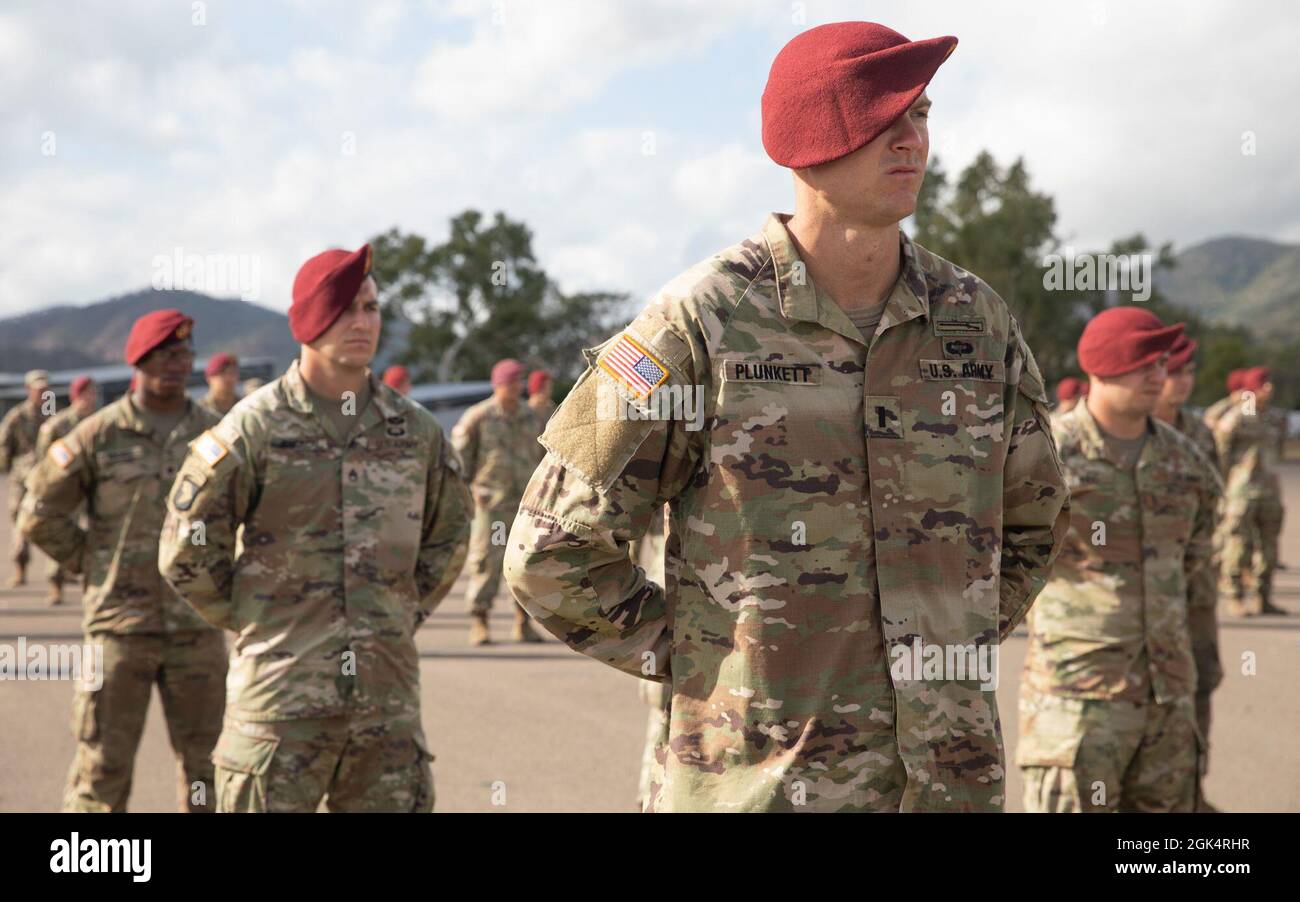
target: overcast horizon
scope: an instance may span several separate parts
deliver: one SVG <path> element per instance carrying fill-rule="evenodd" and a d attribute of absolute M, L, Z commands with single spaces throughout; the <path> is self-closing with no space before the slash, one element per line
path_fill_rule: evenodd
<path fill-rule="evenodd" d="M 953 33 L 961 42 L 930 85 L 932 151 L 951 176 L 987 148 L 1003 166 L 1023 156 L 1036 189 L 1054 196 L 1063 243 L 1094 251 L 1136 231 L 1180 249 L 1214 237 L 1239 236 L 1300 243 L 1300 120 L 1292 110 L 1300 73 L 1296 16 L 1280 1 L 1239 8 L 1222 1 L 1131 9 L 1109 1 L 1042 9 L 1042 4 L 1000 3 L 995 16 L 959 3 L 740 2 L 524 3 L 489 0 L 348 3 L 295 0 L 164 4 L 130 1 L 68 11 L 49 4 L 15 3 L 0 14 L 0 49 L 9 69 L 0 90 L 0 187 L 6 199 L 0 219 L 0 317 L 92 302 L 149 286 L 159 258 L 174 254 L 254 256 L 259 268 L 258 304 L 284 312 L 293 275 L 302 260 L 327 246 L 353 247 L 393 226 L 441 241 L 452 216 L 467 208 L 503 213 L 530 226 L 539 263 L 568 291 L 607 289 L 646 298 L 686 266 L 757 231 L 769 211 L 790 209 L 790 175 L 766 158 L 759 139 L 759 100 L 772 58 L 790 36 L 824 22 L 866 17 L 918 39 Z"/>

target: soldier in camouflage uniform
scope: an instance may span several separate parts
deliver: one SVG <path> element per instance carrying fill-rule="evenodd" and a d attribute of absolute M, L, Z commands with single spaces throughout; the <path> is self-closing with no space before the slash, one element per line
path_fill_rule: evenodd
<path fill-rule="evenodd" d="M 1092 377 L 1090 396 L 1056 424 L 1055 434 L 1070 490 L 1070 533 L 1048 583 L 1029 618 L 1030 639 L 1020 690 L 1021 734 L 1016 756 L 1023 773 L 1025 809 L 1031 812 L 1127 811 L 1194 811 L 1203 738 L 1197 727 L 1193 698 L 1199 691 L 1208 694 L 1221 678 L 1213 613 L 1212 533 L 1219 491 L 1217 474 L 1193 443 L 1152 415 L 1165 379 L 1165 361 L 1183 326 L 1164 327 L 1149 310 L 1122 306 L 1101 313 L 1086 326 L 1078 348 L 1079 365 Z"/>
<path fill-rule="evenodd" d="M 98 389 L 88 376 L 80 376 L 72 381 L 69 390 L 70 405 L 49 419 L 40 427 L 34 460 L 40 460 L 45 456 L 53 442 L 64 437 L 82 421 L 98 408 Z M 68 576 L 64 567 L 58 564 L 50 579 L 51 586 L 48 601 L 51 605 L 62 604 L 62 590 Z"/>
<path fill-rule="evenodd" d="M 78 690 L 72 721 L 78 744 L 64 799 L 64 811 L 117 812 L 127 809 L 134 763 L 154 684 L 158 686 L 172 746 L 178 760 L 178 798 L 181 811 L 210 812 L 213 771 L 210 756 L 220 728 L 225 696 L 226 653 L 222 635 L 207 625 L 163 581 L 157 569 L 157 544 L 163 522 L 166 494 L 192 440 L 216 421 L 213 415 L 187 399 L 184 387 L 192 366 L 191 319 L 172 309 L 147 314 L 135 322 L 126 346 L 126 363 L 136 368 L 135 391 L 84 419 L 66 436 L 53 442 L 30 477 L 23 524 L 31 540 L 71 573 L 84 575 L 84 627 L 87 643 L 104 647 L 103 685 L 96 691 Z M 77 520 L 84 505 L 89 526 L 83 530 Z"/>
<path fill-rule="evenodd" d="M 324 798 L 330 811 L 430 811 L 434 800 L 430 753 L 421 724 L 416 630 L 451 588 L 464 561 L 470 503 L 455 460 L 433 415 L 384 385 L 367 370 L 379 339 L 380 317 L 368 246 L 356 252 L 328 251 L 306 262 L 296 278 L 289 319 L 302 354 L 286 373 L 241 402 L 219 425 L 194 442 L 171 491 L 158 561 L 162 574 L 208 623 L 234 632 L 226 719 L 215 751 L 217 811 L 315 811 Z"/>
<path fill-rule="evenodd" d="M 528 376 L 528 405 L 536 413 L 539 426 L 539 434 L 553 412 L 556 406 L 552 398 L 553 378 L 547 370 L 534 370 Z"/>
<path fill-rule="evenodd" d="M 773 66 L 763 104 L 765 146 L 776 163 L 795 169 L 796 214 L 770 216 L 760 232 L 688 270 L 664 288 L 629 327 L 586 355 L 591 365 L 552 417 L 541 440 L 548 454 L 530 482 L 509 540 L 505 574 L 514 593 L 542 626 L 572 647 L 619 670 L 671 686 L 669 738 L 652 783 L 648 811 L 999 811 L 1004 805 L 1004 764 L 994 676 L 982 684 L 971 671 L 895 672 L 894 663 L 918 644 L 988 656 L 1020 621 L 1040 590 L 1066 526 L 1064 485 L 1048 431 L 1043 379 L 1004 302 L 984 282 L 910 241 L 896 225 L 914 209 L 928 150 L 925 86 L 956 40 L 914 42 L 872 23 L 838 23 L 803 32 L 784 47 Z M 665 502 L 670 509 L 665 586 L 654 584 L 629 558 L 627 544 L 643 535 Z"/>
<path fill-rule="evenodd" d="M 1203 415 L 1203 422 L 1209 429 L 1213 430 L 1218 422 L 1226 412 L 1240 401 L 1240 378 L 1244 370 L 1236 369 L 1229 372 L 1226 381 L 1228 395 L 1216 401 L 1207 407 Z"/>
<path fill-rule="evenodd" d="M 49 416 L 43 397 L 48 388 L 48 376 L 44 370 L 32 370 L 25 374 L 24 384 L 28 394 L 27 400 L 10 410 L 0 422 L 0 473 L 9 473 L 8 486 L 9 515 L 12 523 L 11 556 L 14 572 L 9 586 L 16 587 L 26 584 L 26 572 L 30 557 L 28 542 L 17 523 L 25 491 L 25 481 L 36 460 L 35 452 L 40 428 Z"/>
<path fill-rule="evenodd" d="M 470 580 L 466 591 L 471 617 L 470 645 L 490 644 L 488 615 L 500 585 L 507 532 L 513 520 L 527 482 L 543 453 L 537 439 L 543 428 L 535 411 L 521 400 L 523 368 L 518 361 L 508 359 L 499 361 L 492 369 L 493 396 L 467 409 L 455 426 L 450 437 L 462 462 L 475 504 L 475 509 L 467 568 Z M 523 609 L 516 603 L 512 639 L 522 642 L 541 642 Z"/>
<path fill-rule="evenodd" d="M 1278 541 L 1284 516 L 1277 467 L 1284 447 L 1286 428 L 1284 415 L 1269 406 L 1273 391 L 1270 373 L 1265 367 L 1255 367 L 1240 374 L 1241 399 L 1215 423 L 1214 434 L 1226 479 L 1226 498 L 1224 515 L 1217 538 L 1222 566 L 1222 591 L 1230 612 L 1236 615 L 1277 614 L 1287 613 L 1272 602 L 1272 583 L 1278 560 Z"/>
<path fill-rule="evenodd" d="M 199 403 L 219 420 L 240 400 L 236 390 L 239 383 L 239 364 L 235 355 L 225 352 L 217 352 L 210 357 L 205 367 L 205 377 L 209 390 Z"/>

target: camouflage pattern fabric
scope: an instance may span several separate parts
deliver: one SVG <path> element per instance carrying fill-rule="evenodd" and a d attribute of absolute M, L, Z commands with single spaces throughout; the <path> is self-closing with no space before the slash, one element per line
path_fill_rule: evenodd
<path fill-rule="evenodd" d="M 1172 427 L 1191 440 L 1207 461 L 1211 463 L 1217 472 L 1222 473 L 1218 450 L 1213 431 L 1202 420 L 1195 417 L 1185 408 L 1180 408 Z"/>
<path fill-rule="evenodd" d="M 1017 760 L 1036 762 L 1023 768 L 1024 806 L 1028 813 L 1131 812 L 1160 813 L 1195 811 L 1202 739 L 1197 728 L 1190 698 L 1180 698 L 1167 703 L 1093 699 L 1029 692 L 1020 696 L 1020 718 L 1024 729 L 1017 752 Z"/>
<path fill-rule="evenodd" d="M 153 685 L 158 687 L 172 747 L 178 760 L 178 810 L 199 813 L 214 811 L 214 772 L 210 758 L 220 730 L 225 702 L 226 652 L 223 636 L 213 629 L 159 635 L 99 633 L 86 636 L 86 644 L 97 643 L 104 647 L 104 680 L 98 691 L 77 690 L 71 726 L 77 741 L 76 755 L 68 776 L 63 808 L 67 812 L 125 812 L 132 783 L 134 760 L 144 727 Z"/>
<path fill-rule="evenodd" d="M 39 405 L 34 406 L 29 402 L 24 402 L 9 411 L 0 422 L 0 473 L 9 473 L 8 514 L 14 526 L 11 532 L 11 559 L 18 567 L 26 567 L 30 557 L 28 540 L 18 522 L 26 489 L 25 482 L 37 459 L 36 450 L 40 428 L 47 418 Z"/>
<path fill-rule="evenodd" d="M 1221 562 L 1221 588 L 1225 601 L 1234 608 L 1245 606 L 1247 611 L 1257 611 L 1271 602 L 1273 578 L 1278 560 L 1278 543 L 1284 514 L 1277 470 L 1285 443 L 1286 427 L 1284 413 L 1272 408 L 1256 411 L 1246 404 L 1238 404 L 1221 417 L 1213 430 L 1226 477 L 1226 497 L 1222 518 L 1216 538 Z"/>
<path fill-rule="evenodd" d="M 48 419 L 40 427 L 35 455 L 36 460 L 43 458 L 53 443 L 69 434 L 84 418 L 75 406 L 69 406 Z M 68 575 L 62 564 L 56 564 L 56 568 L 50 577 L 50 583 L 61 588 L 67 580 Z M 21 530 L 23 526 L 20 522 L 17 529 Z"/>
<path fill-rule="evenodd" d="M 30 539 L 69 573 L 85 575 L 83 629 L 90 634 L 166 634 L 210 629 L 208 625 L 163 581 L 157 566 L 158 537 L 163 525 L 166 495 L 186 455 L 188 443 L 215 422 L 210 414 L 191 402 L 170 436 L 156 436 L 150 423 L 129 394 L 84 419 L 62 439 L 53 442 L 30 476 L 23 526 Z M 77 520 L 85 506 L 89 526 L 83 529 Z"/>
<path fill-rule="evenodd" d="M 508 412 L 492 397 L 468 408 L 452 431 L 451 440 L 462 462 L 475 506 L 466 570 L 469 577 L 466 596 L 470 613 L 488 612 L 499 590 L 507 533 L 514 520 L 526 483 L 544 453 L 537 441 L 544 422 L 522 399 L 513 413 Z"/>
<path fill-rule="evenodd" d="M 218 404 L 210 392 L 197 402 L 197 403 L 214 415 L 217 421 L 220 421 L 235 405 L 240 399 L 237 397 L 233 399 L 227 404 Z"/>
<path fill-rule="evenodd" d="M 284 375 L 243 400 L 219 424 L 194 442 L 171 490 L 157 564 L 167 580 L 207 622 L 235 632 L 228 692 L 227 719 L 257 722 L 383 713 L 398 720 L 419 721 L 419 666 L 413 633 L 454 584 L 464 559 L 470 502 L 440 428 L 429 412 L 371 377 L 371 396 L 345 448 L 331 440 L 296 363 Z"/>
<path fill-rule="evenodd" d="M 1095 807 L 1129 810 L 1189 810 L 1196 792 L 1198 751 L 1193 696 L 1210 693 L 1223 677 L 1218 656 L 1212 540 L 1220 483 L 1212 465 L 1188 438 L 1153 417 L 1136 468 L 1128 470 L 1110 458 L 1102 432 L 1085 403 L 1059 420 L 1056 437 L 1070 492 L 1070 530 L 1049 582 L 1029 618 L 1030 640 L 1020 687 L 1021 734 L 1016 757 L 1025 779 L 1025 806 L 1030 810 L 1090 810 Z M 1103 783 L 1105 802 L 1091 802 L 1095 781 Z"/>
<path fill-rule="evenodd" d="M 669 720 L 668 713 L 671 700 L 671 686 L 666 682 L 638 681 L 641 700 L 649 706 L 646 735 L 638 781 L 638 807 L 643 811 L 652 806 L 652 797 L 662 780 L 661 776 L 667 749 Z M 631 543 L 630 552 L 632 559 L 644 570 L 647 581 L 660 586 L 664 586 L 667 519 L 666 509 L 663 516 L 652 518 L 650 527 L 643 537 Z"/>
<path fill-rule="evenodd" d="M 315 812 L 323 801 L 330 812 L 431 812 L 434 804 L 434 788 L 428 747 L 419 722 L 362 712 L 351 716 L 273 721 L 226 721 L 215 751 L 216 806 L 219 813 Z"/>
<path fill-rule="evenodd" d="M 839 307 L 820 301 L 780 216 L 773 215 L 760 233 L 693 268 L 666 287 L 623 333 L 585 354 L 591 366 L 550 420 L 541 441 L 549 453 L 530 481 L 507 548 L 506 577 L 517 598 L 543 627 L 578 651 L 638 677 L 672 684 L 669 753 L 654 810 L 999 810 L 1004 804 L 1004 760 L 995 693 L 972 680 L 891 678 L 892 651 L 918 640 L 937 646 L 994 646 L 1022 620 L 1045 578 L 1066 526 L 1064 485 L 1048 429 L 1043 380 L 1005 304 L 983 282 L 900 236 L 902 271 L 869 342 Z M 653 585 L 628 557 L 627 543 L 642 536 L 665 502 L 671 510 L 666 586 Z M 694 392 L 703 407 L 701 430 L 686 416 L 658 416 L 659 404 Z"/>
<path fill-rule="evenodd" d="M 550 417 L 554 412 L 556 408 L 555 402 L 548 397 L 535 403 L 529 400 L 529 406 L 533 411 L 537 421 L 538 431 L 538 435 L 540 435 Z"/>

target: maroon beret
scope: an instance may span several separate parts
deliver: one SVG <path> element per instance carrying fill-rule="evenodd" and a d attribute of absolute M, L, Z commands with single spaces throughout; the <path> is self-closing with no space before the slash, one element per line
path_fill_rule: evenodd
<path fill-rule="evenodd" d="M 1239 390 L 1257 393 L 1267 384 L 1271 381 L 1271 372 L 1269 368 L 1264 366 L 1256 366 L 1244 370 L 1240 372 L 1238 383 Z"/>
<path fill-rule="evenodd" d="M 514 359 L 509 358 L 498 361 L 493 367 L 491 373 L 491 383 L 493 387 L 507 383 L 523 376 L 524 368 L 520 362 Z"/>
<path fill-rule="evenodd" d="M 1176 374 L 1183 370 L 1192 360 L 1199 344 L 1184 333 L 1179 337 L 1170 350 L 1170 355 L 1166 365 L 1167 372 L 1171 375 Z"/>
<path fill-rule="evenodd" d="M 1084 393 L 1084 382 L 1078 378 L 1070 376 L 1062 379 L 1057 385 L 1055 391 L 1056 398 L 1058 402 L 1063 402 L 1080 398 Z"/>
<path fill-rule="evenodd" d="M 1226 387 L 1230 394 L 1241 390 L 1240 383 L 1241 376 L 1244 371 L 1241 369 L 1235 369 L 1230 371 L 1226 378 Z"/>
<path fill-rule="evenodd" d="M 89 376 L 83 375 L 74 379 L 71 383 L 69 389 L 69 398 L 74 401 L 89 391 L 93 390 L 94 384 Z"/>
<path fill-rule="evenodd" d="M 528 378 L 527 387 L 529 395 L 536 394 L 540 392 L 544 383 L 552 378 L 551 374 L 547 371 L 543 369 L 531 371 Z"/>
<path fill-rule="evenodd" d="M 399 388 L 402 384 L 410 381 L 410 377 L 407 368 L 401 365 L 394 365 L 387 368 L 384 373 L 382 380 L 384 384 L 394 389 Z"/>
<path fill-rule="evenodd" d="M 219 374 L 229 366 L 237 364 L 237 359 L 234 355 L 227 352 L 217 352 L 210 357 L 205 368 L 205 376 L 213 376 Z"/>
<path fill-rule="evenodd" d="M 1169 352 L 1185 328 L 1181 323 L 1166 327 L 1151 311 L 1132 306 L 1123 306 L 1106 310 L 1093 317 L 1085 327 L 1077 346 L 1077 354 L 1080 367 L 1088 374 L 1104 378 L 1123 375 L 1150 364 Z"/>
<path fill-rule="evenodd" d="M 146 314 L 138 318 L 133 325 L 124 348 L 124 357 L 127 364 L 134 366 L 155 348 L 173 339 L 184 340 L 190 336 L 194 320 L 175 309 L 165 309 Z"/>
<path fill-rule="evenodd" d="M 325 251 L 309 259 L 299 270 L 294 281 L 291 306 L 288 314 L 292 333 L 296 341 L 307 343 L 315 340 L 326 331 L 352 303 L 371 268 L 371 247 L 367 244 L 352 252 L 335 249 Z"/>
<path fill-rule="evenodd" d="M 837 159 L 859 149 L 884 132 L 916 100 L 958 42 L 952 35 L 915 42 L 884 26 L 867 22 L 843 22 L 817 26 L 796 36 L 783 47 L 774 60 L 762 98 L 762 133 L 764 148 L 777 164 L 794 169 L 809 167 Z"/>

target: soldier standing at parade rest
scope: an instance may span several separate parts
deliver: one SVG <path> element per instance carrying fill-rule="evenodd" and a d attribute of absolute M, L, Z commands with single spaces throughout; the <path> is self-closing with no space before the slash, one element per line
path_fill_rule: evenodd
<path fill-rule="evenodd" d="M 330 811 L 430 811 L 434 800 L 429 752 L 420 718 L 419 659 L 414 632 L 450 589 L 464 561 L 470 504 L 453 455 L 434 416 L 381 383 L 367 368 L 378 346 L 381 319 L 368 245 L 354 252 L 331 249 L 308 260 L 295 277 L 289 321 L 302 353 L 282 377 L 266 384 L 195 442 L 172 488 L 157 564 L 166 578 L 207 622 L 235 633 L 225 722 L 215 752 L 218 811 L 315 811 L 323 798 Z"/>
<path fill-rule="evenodd" d="M 205 367 L 205 376 L 208 386 L 208 392 L 199 403 L 220 419 L 238 402 L 239 396 L 236 391 L 240 376 L 238 360 L 233 354 L 218 352 L 210 357 Z"/>
<path fill-rule="evenodd" d="M 216 422 L 216 416 L 188 399 L 185 388 L 193 363 L 192 318 L 171 309 L 149 313 L 135 321 L 125 346 L 125 363 L 135 368 L 133 391 L 83 420 L 63 438 L 53 442 L 30 477 L 23 524 L 30 539 L 72 574 L 84 574 L 83 621 L 87 644 L 103 646 L 103 685 L 96 691 L 83 686 L 76 695 L 73 724 L 78 744 L 64 799 L 65 811 L 116 812 L 127 809 L 134 763 L 154 684 L 159 688 L 170 739 L 178 760 L 180 810 L 211 812 L 214 771 L 209 757 L 220 729 L 225 697 L 226 652 L 223 638 L 176 595 L 158 573 L 157 550 L 167 493 L 192 440 Z M 84 504 L 89 526 L 83 529 L 76 520 Z"/>
<path fill-rule="evenodd" d="M 546 370 L 539 370 L 531 371 L 528 378 L 528 403 L 530 407 L 537 415 L 539 422 L 539 427 L 544 427 L 550 416 L 554 411 L 556 406 L 552 398 L 553 380 L 551 373 Z"/>
<path fill-rule="evenodd" d="M 1221 472 L 1216 444 L 1211 430 L 1185 406 L 1195 386 L 1197 368 L 1195 358 L 1197 342 L 1183 334 L 1171 349 L 1166 366 L 1166 378 L 1154 413 L 1155 417 L 1172 426 L 1192 441 L 1217 473 Z M 1195 702 L 1197 721 L 1201 734 L 1208 742 L 1211 726 L 1211 697 L 1214 687 L 1199 679 Z M 1217 613 L 1214 607 L 1200 614 L 1207 621 L 1204 628 L 1213 630 L 1215 637 L 1213 645 L 1203 643 L 1200 650 L 1202 654 L 1217 653 Z M 1217 810 L 1206 801 L 1203 790 L 1197 790 L 1198 810 L 1208 812 Z M 1217 661 L 1197 660 L 1198 673 L 1217 668 Z M 1208 755 L 1204 755 L 1201 770 L 1202 777 L 1208 768 Z M 1214 582 L 1217 588 L 1217 562 L 1211 562 L 1215 572 Z"/>
<path fill-rule="evenodd" d="M 63 410 L 51 417 L 41 425 L 34 459 L 38 461 L 45 456 L 53 442 L 64 437 L 83 420 L 96 411 L 99 405 L 99 395 L 97 387 L 88 376 L 83 375 L 74 379 L 69 388 L 69 405 Z M 47 601 L 51 605 L 62 604 L 62 590 L 67 577 L 66 569 L 61 565 L 57 565 L 50 578 L 51 586 Z M 17 528 L 22 528 L 21 522 Z"/>
<path fill-rule="evenodd" d="M 1092 377 L 1088 398 L 1059 420 L 1054 432 L 1070 490 L 1070 531 L 1048 583 L 1029 618 L 1030 641 L 1020 688 L 1020 738 L 1016 756 L 1023 773 L 1025 809 L 1032 812 L 1126 811 L 1189 812 L 1195 809 L 1201 746 L 1193 700 L 1196 693 L 1209 693 L 1221 679 L 1214 616 L 1215 594 L 1211 554 L 1219 481 L 1214 469 L 1190 440 L 1152 415 L 1162 392 L 1169 353 L 1182 333 L 1182 324 L 1165 327 L 1153 313 L 1136 307 L 1118 307 L 1100 313 L 1086 325 L 1077 348 L 1080 367 Z"/>
<path fill-rule="evenodd" d="M 770 216 L 760 231 L 672 280 L 626 329 L 586 355 L 592 364 L 551 418 L 541 441 L 549 453 L 529 483 L 507 547 L 506 574 L 514 593 L 543 627 L 578 651 L 640 678 L 671 683 L 668 753 L 650 788 L 650 811 L 1001 811 L 1005 794 L 1003 746 L 992 675 L 984 684 L 966 669 L 894 667 L 914 652 L 965 648 L 987 661 L 1033 603 L 1067 527 L 1065 488 L 1048 428 L 1042 377 L 1005 303 L 983 281 L 907 239 L 898 223 L 914 211 L 929 152 L 926 86 L 957 42 L 952 36 L 914 42 L 877 23 L 847 22 L 816 27 L 791 39 L 773 63 L 762 103 L 764 145 L 773 161 L 794 171 L 795 214 Z M 667 502 L 671 512 L 665 587 L 649 581 L 627 553 Z M 685 414 L 691 398 L 703 405 L 701 422 Z"/>
<path fill-rule="evenodd" d="M 466 591 L 471 619 L 470 644 L 477 646 L 490 643 L 488 615 L 500 585 L 507 532 L 513 522 L 526 484 L 544 451 L 536 440 L 543 428 L 532 408 L 521 401 L 524 368 L 517 360 L 505 359 L 496 363 L 491 371 L 492 396 L 467 409 L 455 426 L 450 437 L 460 457 L 476 505 L 467 566 L 470 581 Z M 512 638 L 520 642 L 541 642 L 522 606 L 515 604 Z"/>
<path fill-rule="evenodd" d="M 383 383 L 404 397 L 409 395 L 412 387 L 411 379 L 407 368 L 401 365 L 392 365 L 387 368 L 383 375 Z"/>
<path fill-rule="evenodd" d="M 1224 514 L 1217 538 L 1222 566 L 1222 590 L 1230 612 L 1239 616 L 1288 613 L 1272 601 L 1273 577 L 1278 565 L 1278 547 L 1284 512 L 1277 469 L 1286 440 L 1285 415 L 1271 406 L 1274 388 L 1268 368 L 1260 366 L 1241 371 L 1238 378 L 1238 401 L 1215 422 L 1213 429 L 1226 482 Z"/>
<path fill-rule="evenodd" d="M 40 428 L 50 414 L 44 401 L 44 395 L 48 388 L 48 374 L 43 370 L 32 370 L 25 374 L 24 385 L 28 395 L 26 400 L 9 411 L 0 422 L 0 473 L 9 473 L 8 488 L 9 514 L 12 524 L 11 555 L 14 571 L 9 586 L 13 588 L 24 585 L 30 556 L 28 541 L 17 523 L 25 491 L 25 480 L 36 462 L 36 449 Z"/>

